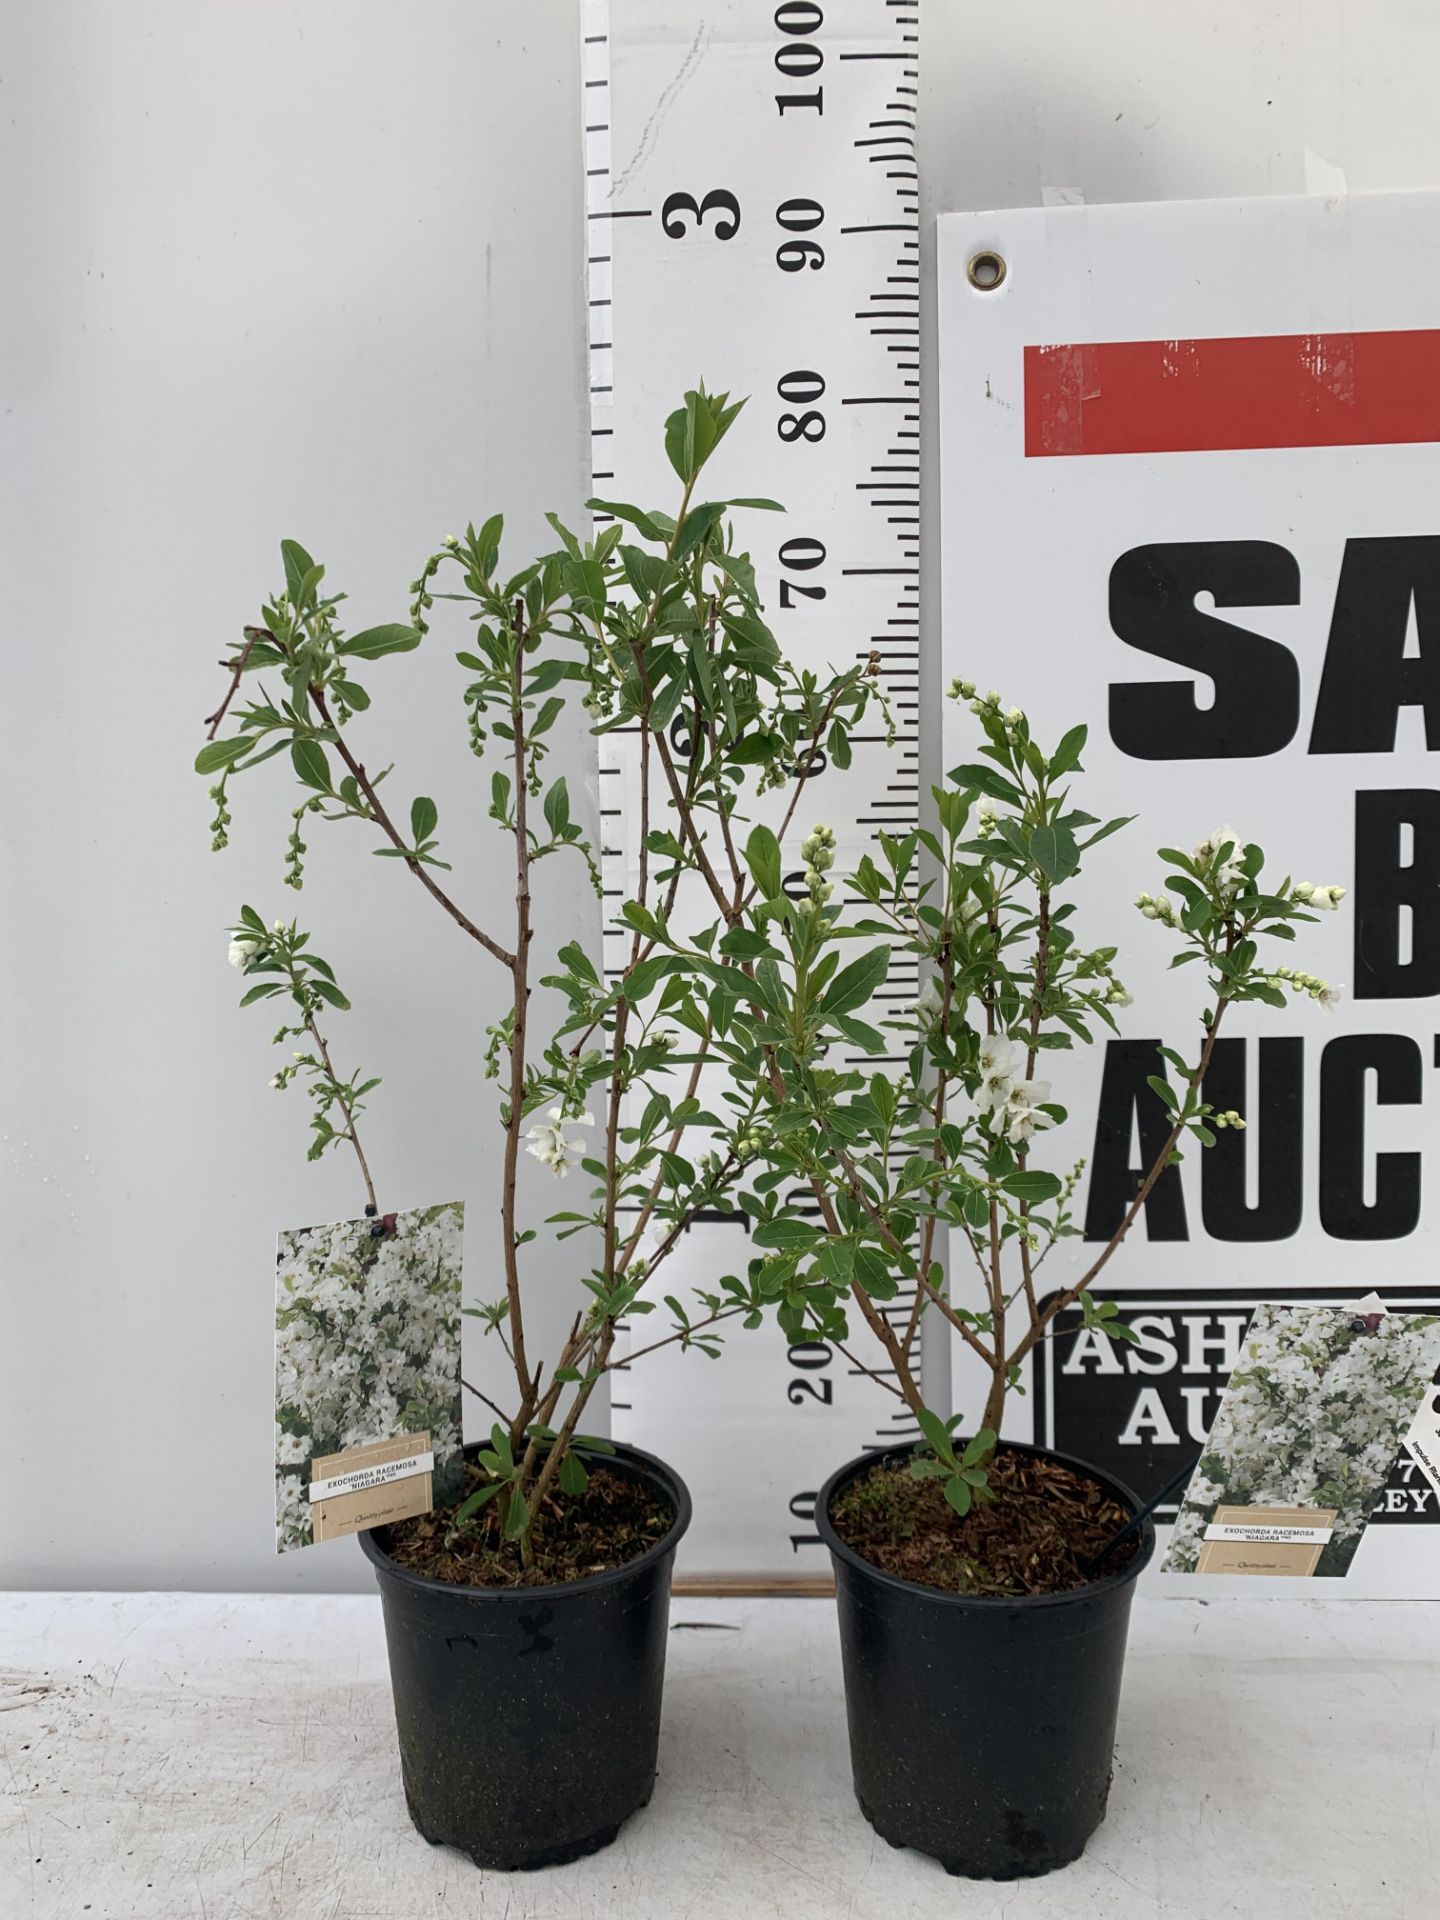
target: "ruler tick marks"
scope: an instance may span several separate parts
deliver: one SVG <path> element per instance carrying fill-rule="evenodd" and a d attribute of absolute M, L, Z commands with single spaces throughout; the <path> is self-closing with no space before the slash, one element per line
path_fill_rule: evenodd
<path fill-rule="evenodd" d="M 795 98 L 768 72 L 787 31 L 771 0 L 756 0 L 719 61 L 706 44 L 689 80 L 683 113 L 664 111 L 679 53 L 671 0 L 582 0 L 586 196 L 589 246 L 588 363 L 594 422 L 613 444 L 593 453 L 597 492 L 623 485 L 627 498 L 664 505 L 670 480 L 655 430 L 700 367 L 750 401 L 743 490 L 785 501 L 790 535 L 776 535 L 760 515 L 743 526 L 775 639 L 802 671 L 877 655 L 895 732 L 878 715 L 852 735 L 852 767 L 828 767 L 821 805 L 839 834 L 843 865 L 884 834 L 902 834 L 918 820 L 918 647 L 919 405 L 908 374 L 919 369 L 914 0 L 828 0 L 801 36 L 823 71 Z M 782 1572 L 807 1568 L 819 1542 L 792 1545 L 798 1487 L 816 1487 L 821 1462 L 913 1429 L 832 1364 L 836 1410 L 795 1419 L 778 1484 L 771 1456 L 755 1460 L 757 1563 Z M 638 730 L 620 727 L 602 736 L 604 923 L 597 968 L 610 984 L 624 978 L 628 934 L 616 925 L 616 906 L 634 887 L 636 804 L 632 786 Z M 814 179 L 826 182 L 816 242 L 829 254 L 822 273 L 777 273 L 774 208 L 796 200 Z M 689 1411 L 640 1367 L 614 1403 L 620 1434 L 661 1448 L 668 1423 Z M 675 1292 L 712 1284 L 720 1263 L 735 1260 L 735 1222 L 700 1216 L 676 1253 Z M 736 1355 L 735 1404 L 758 1433 L 770 1422 L 776 1373 L 767 1360 L 747 1368 Z M 775 433 L 786 409 L 829 417 L 825 463 Z M 912 999 L 920 986 L 915 962 L 897 956 L 876 1015 Z M 616 169 L 644 148 L 644 171 L 633 176 L 647 207 L 614 206 Z M 689 211 L 722 189 L 741 204 L 733 233 L 717 234 L 715 215 Z M 776 555 L 789 539 L 824 557 L 792 575 Z M 824 603 L 779 594 L 780 585 L 829 584 Z M 914 1290 L 902 1287 L 890 1312 L 903 1326 Z M 785 392 L 820 379 L 821 393 L 795 402 Z M 837 1047 L 836 1064 L 867 1062 Z M 723 156 L 744 152 L 732 177 Z M 731 1495 L 708 1492 L 722 1514 Z M 755 806 L 762 818 L 783 794 Z"/>

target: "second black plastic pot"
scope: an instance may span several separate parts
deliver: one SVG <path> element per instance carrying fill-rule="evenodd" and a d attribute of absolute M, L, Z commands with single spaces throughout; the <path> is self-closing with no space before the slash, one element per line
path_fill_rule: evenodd
<path fill-rule="evenodd" d="M 482 1867 L 510 1870 L 560 1864 L 612 1842 L 623 1822 L 649 1800 L 655 1779 L 674 1550 L 692 1516 L 685 1484 L 664 1463 L 634 1448 L 618 1445 L 605 1468 L 644 1485 L 673 1510 L 673 1523 L 663 1539 L 623 1567 L 564 1584 L 499 1590 L 446 1584 L 402 1567 L 387 1554 L 385 1528 L 358 1536 L 381 1590 L 405 1793 L 413 1823 L 426 1840 L 459 1848 Z"/>
<path fill-rule="evenodd" d="M 952 1873 L 1006 1880 L 1046 1873 L 1075 1860 L 1106 1813 L 1131 1600 L 1135 1581 L 1155 1551 L 1154 1525 L 1146 1520 L 1137 1550 L 1119 1572 L 1071 1592 L 1018 1598 L 966 1596 L 913 1583 L 873 1567 L 839 1538 L 829 1512 L 839 1491 L 879 1461 L 907 1458 L 913 1449 L 900 1445 L 850 1462 L 829 1479 L 816 1500 L 816 1523 L 834 1564 L 854 1786 L 862 1810 L 884 1840 L 933 1855 Z M 1141 1504 L 1130 1490 L 1082 1461 L 1007 1441 L 1006 1451 L 1044 1454 L 1094 1479 L 1133 1514 Z"/>

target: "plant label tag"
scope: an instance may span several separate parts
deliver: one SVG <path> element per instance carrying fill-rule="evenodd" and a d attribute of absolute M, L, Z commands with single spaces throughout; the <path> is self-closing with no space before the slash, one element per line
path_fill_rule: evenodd
<path fill-rule="evenodd" d="M 1221 1506 L 1206 1528 L 1195 1571 L 1201 1574 L 1212 1573 L 1309 1577 L 1314 1574 L 1321 1552 L 1333 1536 L 1337 1509 L 1264 1506 Z"/>
<path fill-rule="evenodd" d="M 1407 1444 L 1411 1455 L 1437 1492 L 1440 1493 L 1440 1388 L 1432 1387 L 1425 1395 L 1407 1436 Z"/>
<path fill-rule="evenodd" d="M 275 1424 L 276 1546 L 281 1553 L 430 1511 L 451 1498 L 461 1474 L 462 1408 L 460 1353 L 463 1204 L 458 1202 L 284 1230 L 278 1237 L 275 1282 Z"/>
<path fill-rule="evenodd" d="M 432 1509 L 434 1456 L 428 1431 L 353 1446 L 337 1454 L 312 1458 L 308 1493 L 313 1534 L 317 1542 L 425 1513 Z"/>
<path fill-rule="evenodd" d="M 1254 1313 L 1172 1533 L 1164 1571 L 1185 1574 L 1241 1574 L 1342 1579 L 1349 1569 L 1421 1399 L 1435 1399 L 1432 1383 L 1440 1358 L 1440 1314 L 1387 1312 L 1382 1303 L 1345 1307 L 1308 1302 L 1263 1302 Z"/>

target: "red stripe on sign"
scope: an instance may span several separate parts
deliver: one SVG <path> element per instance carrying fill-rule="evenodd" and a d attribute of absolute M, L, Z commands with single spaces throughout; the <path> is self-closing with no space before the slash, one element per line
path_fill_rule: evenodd
<path fill-rule="evenodd" d="M 1440 329 L 1404 331 L 1026 346 L 1025 351 L 1025 456 L 1037 457 L 1440 442 Z"/>

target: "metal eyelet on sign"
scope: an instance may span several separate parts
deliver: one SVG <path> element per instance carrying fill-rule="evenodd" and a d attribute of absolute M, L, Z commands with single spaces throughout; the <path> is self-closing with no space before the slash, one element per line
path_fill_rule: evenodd
<path fill-rule="evenodd" d="M 996 290 L 1004 282 L 1007 272 L 1007 264 L 1003 256 L 993 250 L 984 250 L 972 256 L 967 264 L 967 277 L 971 285 L 978 291 L 987 293 Z"/>

